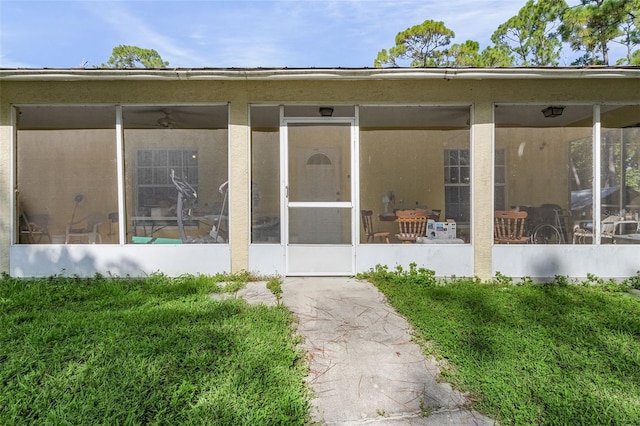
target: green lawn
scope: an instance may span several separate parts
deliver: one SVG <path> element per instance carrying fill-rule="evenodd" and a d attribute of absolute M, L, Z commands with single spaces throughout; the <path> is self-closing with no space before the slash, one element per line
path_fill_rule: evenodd
<path fill-rule="evenodd" d="M 222 291 L 218 282 L 229 277 L 183 277 L 171 279 L 156 274 L 144 280 L 101 278 L 0 279 L 0 425 L 122 424 L 205 425 L 302 425 L 309 422 L 308 392 L 303 383 L 306 367 L 292 331 L 292 317 L 285 307 L 248 306 L 243 300 L 215 301 L 208 294 Z M 502 425 L 631 425 L 640 424 L 640 299 L 620 291 L 620 286 L 595 280 L 579 286 L 558 277 L 554 283 L 515 285 L 504 276 L 491 285 L 473 280 L 454 280 L 446 285 L 438 283 L 430 270 L 390 271 L 380 268 L 362 276 L 372 280 L 388 297 L 391 303 L 413 323 L 425 349 L 442 360 L 443 378 L 471 394 L 479 410 L 497 419 Z M 249 276 L 236 276 L 239 286 Z M 271 283 L 272 291 L 279 293 L 279 286 Z"/>
<path fill-rule="evenodd" d="M 620 286 L 594 279 L 589 282 L 574 285 L 559 276 L 553 283 L 516 285 L 504 277 L 491 284 L 480 283 L 475 280 L 460 280 L 444 285 L 438 284 L 429 270 L 388 271 L 383 267 L 362 276 L 375 283 L 398 311 L 407 316 L 427 350 L 439 357 L 445 367 L 444 379 L 471 393 L 476 400 L 476 408 L 498 420 L 502 425 L 640 425 L 640 299 L 621 290 Z"/>
<path fill-rule="evenodd" d="M 217 282 L 224 278 L 186 277 L 171 279 L 158 275 L 142 280 L 109 278 L 105 279 L 56 278 L 32 280 L 0 278 L 0 425 L 117 425 L 157 424 L 168 425 L 286 425 L 305 424 L 308 420 L 308 395 L 303 383 L 306 367 L 291 327 L 292 317 L 285 307 L 250 306 L 241 300 L 215 301 L 207 296 L 220 290 Z"/>

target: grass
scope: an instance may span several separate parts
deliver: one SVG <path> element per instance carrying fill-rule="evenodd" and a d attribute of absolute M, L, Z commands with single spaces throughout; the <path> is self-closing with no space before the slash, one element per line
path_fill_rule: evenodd
<path fill-rule="evenodd" d="M 198 277 L 188 276 L 171 279 L 158 274 L 140 280 L 96 277 L 90 279 L 57 277 L 33 280 L 0 278 L 0 425 L 120 424 L 241 425 L 302 425 L 310 422 L 308 395 L 303 380 L 307 370 L 291 327 L 292 317 L 285 307 L 250 306 L 241 300 L 216 301 L 208 297 L 213 292 L 236 291 L 251 277 L 242 274 L 235 276 Z M 494 283 L 457 279 L 443 285 L 432 272 L 412 267 L 408 270 L 379 268 L 361 276 L 372 281 L 385 293 L 394 307 L 411 321 L 426 350 L 437 357 L 443 367 L 443 379 L 470 393 L 477 409 L 495 418 L 501 425 L 640 425 L 640 298 L 629 296 L 621 285 L 591 277 L 584 283 L 572 283 L 560 276 L 551 284 L 517 284 L 500 273 Z M 267 286 L 280 298 L 280 279 L 272 278 Z M 628 279 L 628 287 L 640 288 L 640 275 Z"/>
<path fill-rule="evenodd" d="M 0 425 L 36 424 L 41 425 L 82 424 L 109 425 L 168 424 L 193 425 L 302 425 L 308 422 L 308 397 L 303 383 L 306 367 L 291 328 L 292 317 L 285 307 L 250 306 L 241 300 L 216 301 L 208 297 L 209 293 L 222 291 L 217 283 L 230 277 L 182 277 L 175 279 L 156 275 L 140 280 L 96 277 L 91 279 L 53 277 L 48 279 L 20 280 L 4 276 L 0 282 Z M 241 282 L 247 277 L 231 277 Z"/>
<path fill-rule="evenodd" d="M 472 394 L 477 409 L 491 416 L 503 425 L 640 425 L 640 298 L 625 293 L 625 287 L 591 277 L 587 282 L 570 284 L 566 278 L 558 277 L 553 283 L 516 285 L 500 274 L 495 283 L 481 283 L 476 280 L 456 280 L 445 285 L 436 281 L 431 270 L 418 270 L 413 266 L 408 270 L 389 271 L 383 266 L 361 276 L 374 282 L 397 310 L 406 316 L 416 329 L 427 350 L 439 357 L 444 368 L 443 379 Z"/>

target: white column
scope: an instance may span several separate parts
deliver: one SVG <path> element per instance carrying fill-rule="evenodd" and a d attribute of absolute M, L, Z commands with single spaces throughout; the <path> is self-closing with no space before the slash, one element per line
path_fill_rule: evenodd
<path fill-rule="evenodd" d="M 474 274 L 481 279 L 486 280 L 492 278 L 493 210 L 493 104 L 489 101 L 475 103 L 471 118 L 472 126 L 471 132 L 472 172 L 472 209 L 471 216 L 472 242 L 474 249 Z"/>

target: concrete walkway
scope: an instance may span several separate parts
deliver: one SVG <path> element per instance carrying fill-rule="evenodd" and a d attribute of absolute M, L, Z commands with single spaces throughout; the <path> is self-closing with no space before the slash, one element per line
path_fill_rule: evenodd
<path fill-rule="evenodd" d="M 323 425 L 493 425 L 494 421 L 467 408 L 468 402 L 463 394 L 452 389 L 449 384 L 437 382 L 439 370 L 434 359 L 425 359 L 418 344 L 412 342 L 408 323 L 387 304 L 383 295 L 370 283 L 349 278 L 327 278 L 306 277 L 284 279 L 282 286 L 282 302 L 298 317 L 298 333 L 304 338 L 303 346 L 311 369 L 307 381 L 314 393 L 312 417 L 315 423 Z M 263 283 L 251 283 L 237 294 L 252 303 L 274 304 L 275 300 Z"/>

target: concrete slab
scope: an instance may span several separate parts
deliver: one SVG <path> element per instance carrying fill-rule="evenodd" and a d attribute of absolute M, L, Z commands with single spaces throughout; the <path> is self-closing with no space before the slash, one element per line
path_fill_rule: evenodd
<path fill-rule="evenodd" d="M 310 373 L 307 380 L 315 395 L 313 402 L 313 420 L 319 424 L 338 425 L 382 424 L 387 425 L 493 425 L 494 421 L 465 407 L 470 404 L 463 394 L 452 389 L 449 384 L 437 382 L 439 370 L 435 360 L 425 358 L 419 346 L 411 340 L 409 323 L 387 304 L 383 295 L 371 283 L 348 278 L 289 277 L 284 279 L 282 286 L 282 302 L 299 318 L 298 331 L 304 338 L 303 346 L 310 366 Z"/>
<path fill-rule="evenodd" d="M 273 293 L 266 287 L 267 281 L 256 281 L 254 282 L 247 282 L 246 285 L 236 292 L 228 293 L 211 293 L 210 298 L 218 300 L 222 300 L 238 298 L 243 298 L 250 304 L 263 304 L 267 306 L 274 306 L 277 304 L 277 300 Z"/>

